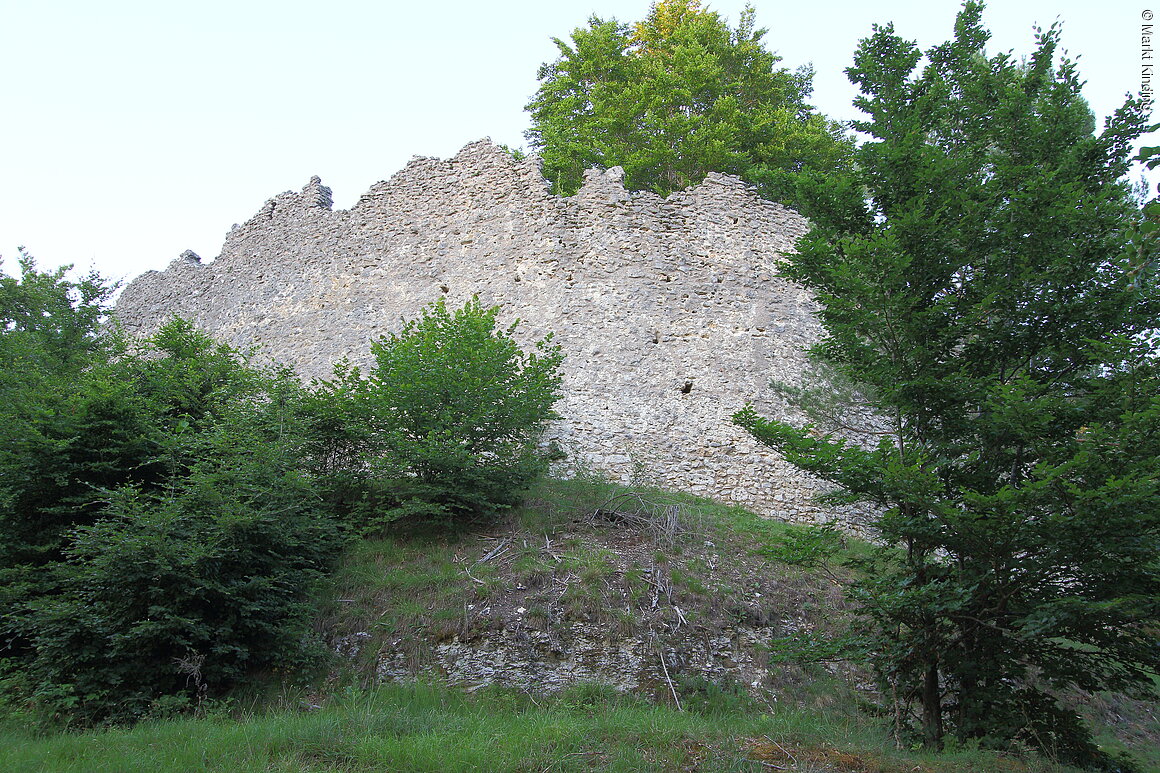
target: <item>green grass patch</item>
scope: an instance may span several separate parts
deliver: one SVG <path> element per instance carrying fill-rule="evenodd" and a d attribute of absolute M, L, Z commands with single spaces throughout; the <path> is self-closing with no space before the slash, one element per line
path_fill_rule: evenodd
<path fill-rule="evenodd" d="M 278 771 L 674 771 L 769 771 L 774 764 L 787 770 L 828 771 L 982 773 L 986 771 L 1056 771 L 1050 765 L 970 752 L 935 757 L 893 750 L 881 727 L 848 710 L 806 712 L 791 708 L 757 710 L 732 690 L 704 684 L 690 686 L 690 709 L 684 712 L 650 704 L 599 685 L 582 685 L 547 698 L 487 689 L 473 695 L 428 685 L 382 687 L 366 692 L 351 691 L 319 710 L 144 722 L 132 728 L 77 733 L 37 734 L 0 726 L 0 769 L 7 771 L 111 772 L 212 771 L 239 773 Z"/>

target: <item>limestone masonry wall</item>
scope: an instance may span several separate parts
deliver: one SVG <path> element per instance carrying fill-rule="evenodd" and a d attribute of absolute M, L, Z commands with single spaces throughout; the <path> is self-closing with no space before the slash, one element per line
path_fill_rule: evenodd
<path fill-rule="evenodd" d="M 518 161 L 486 140 L 469 144 L 451 160 L 416 158 L 388 181 L 375 184 L 350 210 L 332 211 L 331 193 L 316 176 L 299 193 L 287 192 L 270 199 L 251 220 L 229 231 L 219 257 L 207 264 L 188 251 L 161 272 L 147 272 L 124 289 L 115 313 L 131 333 L 148 334 L 173 315 L 184 316 L 222 340 L 295 365 L 304 377 L 327 377 L 338 358 L 368 361 L 370 340 L 391 331 L 441 295 L 454 307 L 474 295 L 503 309 L 502 322 L 520 318 L 519 337 L 526 341 L 554 332 L 566 355 L 561 416 L 552 433 L 574 455 L 572 461 L 626 482 L 634 478 L 743 505 L 765 515 L 796 521 L 845 519 L 810 502 L 820 483 L 799 473 L 730 424 L 730 415 L 751 399 L 764 415 L 785 415 L 786 409 L 767 386 L 771 378 L 795 381 L 804 366 L 802 349 L 817 334 L 808 293 L 774 274 L 774 263 L 808 228 L 802 216 L 780 205 L 759 199 L 739 178 L 713 173 L 698 187 L 666 197 L 625 190 L 618 170 L 588 172 L 581 192 L 568 198 L 551 195 L 535 158 Z"/>

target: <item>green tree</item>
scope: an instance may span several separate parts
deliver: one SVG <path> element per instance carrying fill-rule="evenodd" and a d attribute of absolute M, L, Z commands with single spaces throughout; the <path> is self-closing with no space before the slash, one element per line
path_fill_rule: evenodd
<path fill-rule="evenodd" d="M 1136 286 L 1140 287 L 1157 282 L 1155 277 L 1160 276 L 1160 198 L 1155 196 L 1143 204 L 1140 215 L 1130 233 L 1134 247 L 1133 253 L 1126 258 L 1126 268 Z M 1150 171 L 1160 166 L 1160 146 L 1144 146 L 1140 151 L 1135 160 L 1146 166 Z M 1149 126 L 1149 132 L 1160 131 L 1160 124 Z M 1142 186 L 1142 199 L 1147 196 L 1147 186 Z M 1160 194 L 1160 184 L 1156 190 Z"/>
<path fill-rule="evenodd" d="M 53 272 L 38 271 L 33 257 L 20 247 L 18 262 L 21 278 L 0 275 L 0 323 L 3 335 L 0 341 L 7 361 L 23 372 L 39 372 L 46 368 L 68 368 L 74 372 L 82 368 L 95 356 L 106 350 L 112 340 L 100 334 L 98 324 L 107 312 L 109 300 L 117 288 L 93 272 L 76 282 L 66 278 L 73 266 L 64 266 Z"/>
<path fill-rule="evenodd" d="M 41 272 L 23 255 L 21 278 L 0 277 L 0 349 L 8 366 L 0 371 L 0 696 L 54 714 L 89 720 L 134 718 L 162 703 L 175 707 L 224 690 L 258 668 L 306 663 L 307 590 L 335 554 L 339 545 L 335 526 L 320 514 L 313 482 L 302 470 L 305 393 L 292 376 L 253 368 L 241 353 L 216 343 L 178 319 L 147 342 L 131 343 L 103 324 L 112 287 L 94 275 L 72 282 L 64 270 Z"/>
<path fill-rule="evenodd" d="M 1147 689 L 1160 664 L 1155 629 L 1160 603 L 1160 359 L 1151 333 L 1160 317 L 1157 287 L 1134 280 L 1130 266 L 1140 264 L 1128 232 L 1136 212 L 1124 177 L 1131 143 L 1144 129 L 1144 104 L 1130 99 L 1097 136 L 1073 62 L 1055 63 L 1058 29 L 1038 32 L 1036 51 L 1024 62 L 986 54 L 981 3 L 968 2 L 957 17 L 954 40 L 930 49 L 923 69 L 920 50 L 885 26 L 861 43 L 848 74 L 863 92 L 855 103 L 869 117 L 855 127 L 866 135 L 853 173 L 816 179 L 803 188 L 813 229 L 783 265 L 783 273 L 814 292 L 824 333 L 813 352 L 877 408 L 887 439 L 856 442 L 742 412 L 734 420 L 794 464 L 836 484 L 835 502 L 870 502 L 881 512 L 873 526 L 883 546 L 856 592 L 869 623 L 867 648 L 902 717 L 917 702 L 925 744 L 937 748 L 947 734 L 1000 746 L 1020 741 L 1088 765 L 1102 760 L 1077 718 L 1056 702 L 1057 689 Z"/>
<path fill-rule="evenodd" d="M 252 372 L 242 375 L 247 387 L 216 399 L 217 420 L 199 431 L 183 426 L 171 440 L 182 445 L 183 462 L 160 488 L 150 491 L 131 484 L 104 493 L 100 518 L 73 531 L 62 561 L 46 568 L 54 582 L 53 592 L 33 598 L 21 632 L 32 642 L 31 655 L 18 662 L 27 695 L 45 710 L 83 721 L 131 720 L 152 712 L 193 707 L 206 697 L 215 697 L 258 672 L 317 666 L 327 650 L 311 629 L 313 583 L 329 569 L 341 546 L 340 532 L 319 512 L 317 491 L 301 469 L 302 388 L 289 373 L 259 375 Z M 191 329 L 193 350 L 222 352 Z"/>
<path fill-rule="evenodd" d="M 0 355 L 5 363 L 0 379 L 0 568 L 21 563 L 41 564 L 59 557 L 68 528 L 93 517 L 92 496 L 95 489 L 125 482 L 124 471 L 145 463 L 149 433 L 141 426 L 139 405 L 128 386 L 107 367 L 124 348 L 116 336 L 101 332 L 100 324 L 108 310 L 108 301 L 115 288 L 93 274 L 78 281 L 67 279 L 68 266 L 53 272 L 40 272 L 31 257 L 21 250 L 20 277 L 0 276 Z"/>
<path fill-rule="evenodd" d="M 756 185 L 764 197 L 784 199 L 792 194 L 792 173 L 833 168 L 847 160 L 850 147 L 838 128 L 807 105 L 813 74 L 806 68 L 794 73 L 775 66 L 780 58 L 763 48 L 764 29 L 755 29 L 753 9 L 747 8 L 735 30 L 715 13 L 701 8 L 697 0 L 662 0 L 652 6 L 649 17 L 632 27 L 593 16 L 587 27 L 574 30 L 571 44 L 555 38 L 561 57 L 539 69 L 540 89 L 527 107 L 533 123 L 526 138 L 543 159 L 543 171 L 558 194 L 576 193 L 586 168 L 622 166 L 628 188 L 652 190 L 663 195 L 697 184 L 711 171 L 735 174 Z"/>
<path fill-rule="evenodd" d="M 498 307 L 484 308 L 476 298 L 457 311 L 448 311 L 442 300 L 424 309 L 419 318 L 405 322 L 402 331 L 371 344 L 374 364 L 367 378 L 343 363 L 336 369 L 336 379 L 318 385 L 315 432 L 312 436 L 315 463 L 344 507 L 364 528 L 373 528 L 407 515 L 449 520 L 492 514 L 517 502 L 530 481 L 547 469 L 548 458 L 538 444 L 559 397 L 561 350 L 547 338 L 537 342 L 532 352 L 524 353 L 512 338 L 516 323 L 504 330 L 496 327 Z"/>

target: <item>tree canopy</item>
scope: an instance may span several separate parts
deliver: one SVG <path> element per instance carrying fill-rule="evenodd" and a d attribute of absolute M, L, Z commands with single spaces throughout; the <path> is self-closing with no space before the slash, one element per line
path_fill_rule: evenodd
<path fill-rule="evenodd" d="M 698 0 L 662 0 L 654 4 L 646 18 L 632 26 L 593 16 L 586 27 L 573 30 L 571 42 L 555 39 L 561 57 L 539 69 L 540 88 L 527 107 L 533 122 L 526 138 L 543 159 L 543 171 L 557 193 L 572 194 L 580 187 L 585 168 L 623 166 L 626 187 L 666 194 L 698 183 L 711 171 L 735 174 L 756 185 L 764 197 L 784 199 L 792 195 L 794 172 L 828 169 L 845 164 L 851 147 L 837 126 L 807 105 L 813 73 L 806 67 L 794 72 L 776 66 L 780 58 L 763 47 L 764 29 L 756 29 L 753 8 L 747 8 L 734 30 L 717 13 L 701 8 Z"/>
<path fill-rule="evenodd" d="M 956 19 L 954 39 L 923 53 L 887 25 L 862 42 L 847 74 L 862 90 L 856 104 L 869 117 L 855 126 L 868 137 L 849 172 L 816 177 L 804 187 L 804 211 L 814 225 L 782 272 L 814 292 L 824 333 L 812 354 L 855 385 L 884 422 L 885 439 L 844 439 L 816 426 L 798 427 L 742 411 L 735 420 L 798 466 L 838 485 L 835 501 L 873 503 L 880 511 L 872 527 L 884 546 L 856 591 L 869 624 L 865 643 L 903 722 L 912 703 L 919 705 L 921 733 L 928 746 L 941 746 L 945 735 L 996 745 L 1026 743 L 1088 765 L 1101 760 L 1087 733 L 1056 700 L 1058 689 L 1145 689 L 1160 666 L 1155 629 L 1160 602 L 1160 361 L 1152 333 L 1160 316 L 1160 292 L 1133 272 L 1142 260 L 1130 236 L 1139 214 L 1125 182 L 1131 143 L 1144 130 L 1145 104 L 1130 99 L 1097 135 L 1073 61 L 1057 61 L 1058 27 L 1038 31 L 1036 50 L 1024 61 L 984 52 L 989 34 L 981 25 L 982 4 L 968 1 Z"/>

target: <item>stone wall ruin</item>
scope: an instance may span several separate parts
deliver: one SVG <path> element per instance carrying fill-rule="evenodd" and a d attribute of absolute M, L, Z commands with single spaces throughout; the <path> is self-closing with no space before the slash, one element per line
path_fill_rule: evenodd
<path fill-rule="evenodd" d="M 326 377 L 342 356 L 361 364 L 369 360 L 369 343 L 441 296 L 455 307 L 477 294 L 484 303 L 502 306 L 501 323 L 521 319 L 518 335 L 525 343 L 552 331 L 566 354 L 561 416 L 552 433 L 572 455 L 571 464 L 597 470 L 623 482 L 641 481 L 745 506 L 763 515 L 800 522 L 830 520 L 836 514 L 810 502 L 820 486 L 730 424 L 730 415 L 751 400 L 764 415 L 784 416 L 788 410 L 768 387 L 770 379 L 795 381 L 804 367 L 803 348 L 817 335 L 808 293 L 774 274 L 775 262 L 808 228 L 801 215 L 760 198 L 739 178 L 712 173 L 701 185 L 666 197 L 625 190 L 618 170 L 588 171 L 583 188 L 573 197 L 552 196 L 535 158 L 519 161 L 486 140 L 469 144 L 451 160 L 416 158 L 389 180 L 375 184 L 350 210 L 333 211 L 330 192 L 316 176 L 301 190 L 272 197 L 249 221 L 229 231 L 219 257 L 207 264 L 188 251 L 161 272 L 147 272 L 127 286 L 115 313 L 131 333 L 148 334 L 174 314 L 187 318 L 216 337 L 239 347 L 259 346 L 264 356 L 294 365 L 304 377 Z"/>

